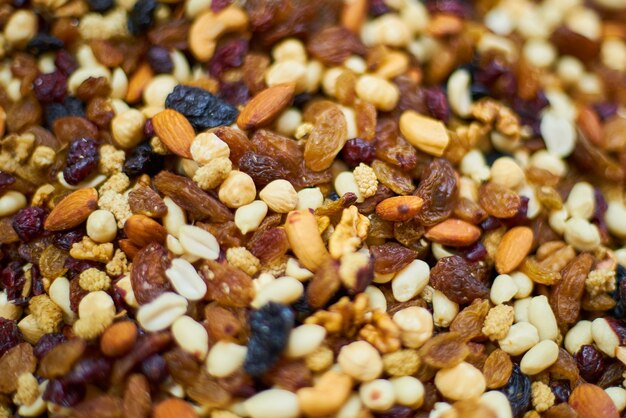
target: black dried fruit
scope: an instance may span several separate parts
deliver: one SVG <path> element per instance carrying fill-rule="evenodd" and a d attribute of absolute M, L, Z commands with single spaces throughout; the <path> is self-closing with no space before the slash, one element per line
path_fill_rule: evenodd
<path fill-rule="evenodd" d="M 55 235 L 53 239 L 53 244 L 58 248 L 65 251 L 69 252 L 73 244 L 81 241 L 85 234 L 85 229 L 75 229 L 75 230 L 60 232 Z"/>
<path fill-rule="evenodd" d="M 64 334 L 58 333 L 49 333 L 51 334 L 46 334 L 41 337 L 33 349 L 34 355 L 40 360 L 53 348 L 59 344 L 68 341 Z"/>
<path fill-rule="evenodd" d="M 14 216 L 12 223 L 12 227 L 22 241 L 27 242 L 41 235 L 44 231 L 44 220 L 46 215 L 46 211 L 44 208 L 36 206 L 31 206 L 22 209 Z"/>
<path fill-rule="evenodd" d="M 0 283 L 6 292 L 8 300 L 17 300 L 21 295 L 25 281 L 24 272 L 22 268 L 23 267 L 21 263 L 17 261 L 12 261 L 3 269 L 0 275 Z"/>
<path fill-rule="evenodd" d="M 19 329 L 17 325 L 16 321 L 0 317 L 0 357 L 2 357 L 8 350 L 21 343 L 23 339 L 22 334 Z"/>
<path fill-rule="evenodd" d="M 236 119 L 239 113 L 237 109 L 203 89 L 189 86 L 179 85 L 166 97 L 166 108 L 171 108 L 183 114 L 189 121 L 196 130 L 202 130 L 223 125 L 231 125 Z"/>
<path fill-rule="evenodd" d="M 448 257 L 442 257 L 431 271 L 430 278 L 431 285 L 437 290 L 441 291 L 447 297 L 454 302 L 461 304 L 469 304 L 475 299 L 489 298 L 489 288 L 479 279 L 477 269 L 460 256 L 455 255 Z"/>
<path fill-rule="evenodd" d="M 530 378 L 522 373 L 518 365 L 514 363 L 512 374 L 507 383 L 500 391 L 506 396 L 509 401 L 514 417 L 518 417 L 523 416 L 530 406 L 531 396 L 531 382 Z"/>
<path fill-rule="evenodd" d="M 155 73 L 159 74 L 172 73 L 174 66 L 168 49 L 160 46 L 152 46 L 147 53 L 147 60 L 150 66 Z"/>
<path fill-rule="evenodd" d="M 616 290 L 611 293 L 611 295 L 616 302 L 616 306 L 613 310 L 613 314 L 616 318 L 620 319 L 624 319 L 626 316 L 626 280 L 624 280 L 626 277 L 626 268 L 618 263 L 616 271 Z"/>
<path fill-rule="evenodd" d="M 575 355 L 575 358 L 581 375 L 587 382 L 594 383 L 600 378 L 606 367 L 606 362 L 602 353 L 601 353 L 592 345 L 583 345 Z"/>
<path fill-rule="evenodd" d="M 135 148 L 130 156 L 125 161 L 123 169 L 124 173 L 131 177 L 135 177 L 141 174 L 155 175 L 157 173 L 162 169 L 164 162 L 164 158 L 163 156 L 153 152 L 152 148 L 147 142 L 143 142 L 136 147 Z"/>
<path fill-rule="evenodd" d="M 91 138 L 81 138 L 70 143 L 66 161 L 66 166 L 63 171 L 63 176 L 67 184 L 76 185 L 88 177 L 97 167 L 99 159 L 98 146 L 97 142 Z"/>
<path fill-rule="evenodd" d="M 64 47 L 64 42 L 58 38 L 52 35 L 45 33 L 37 33 L 28 43 L 26 48 L 28 52 L 32 53 L 34 55 L 38 56 L 44 53 L 58 50 Z"/>
<path fill-rule="evenodd" d="M 90 383 L 105 382 L 108 380 L 111 370 L 111 364 L 110 360 L 103 358 L 90 358 L 79 361 L 68 374 L 63 377 L 64 382 L 71 384 L 85 384 Z"/>
<path fill-rule="evenodd" d="M 56 379 L 50 380 L 42 397 L 45 400 L 64 407 L 70 407 L 75 405 L 82 401 L 86 393 L 86 389 L 84 385 L 68 384 L 63 381 L 64 380 Z"/>
<path fill-rule="evenodd" d="M 141 371 L 151 383 L 155 384 L 159 384 L 163 382 L 167 377 L 168 373 L 167 363 L 163 356 L 158 354 L 154 354 L 144 360 L 141 364 Z"/>
<path fill-rule="evenodd" d="M 278 303 L 270 302 L 250 314 L 249 319 L 250 329 L 251 335 L 249 341 L 247 354 L 244 365 L 244 370 L 252 376 L 256 377 L 261 375 L 267 371 L 276 363 L 287 343 L 289 335 L 294 324 L 295 318 L 293 311 L 287 306 Z"/>
<path fill-rule="evenodd" d="M 138 0 L 133 7 L 128 16 L 128 29 L 131 34 L 136 35 L 140 35 L 146 32 L 153 24 L 153 14 L 157 7 L 157 3 L 156 0 Z"/>
<path fill-rule="evenodd" d="M 87 0 L 90 10 L 101 13 L 107 11 L 112 8 L 114 4 L 114 0 Z"/>

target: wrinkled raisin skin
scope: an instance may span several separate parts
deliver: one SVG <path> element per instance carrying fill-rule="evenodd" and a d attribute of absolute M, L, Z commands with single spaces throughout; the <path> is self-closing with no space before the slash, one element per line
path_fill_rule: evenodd
<path fill-rule="evenodd" d="M 450 162 L 444 159 L 439 158 L 434 160 L 427 165 L 417 189 L 414 194 L 422 198 L 424 201 L 423 207 L 416 217 L 420 222 L 426 226 L 432 226 L 448 218 L 451 214 L 455 206 L 457 195 L 457 186 L 456 173 Z"/>
<path fill-rule="evenodd" d="M 500 390 L 509 400 L 514 417 L 520 417 L 526 412 L 530 404 L 531 398 L 531 380 L 525 375 L 521 371 L 518 365 L 513 365 L 513 371 L 507 384 Z"/>
<path fill-rule="evenodd" d="M 174 89 L 166 98 L 166 108 L 171 108 L 185 115 L 189 121 L 196 130 L 203 130 L 223 125 L 231 125 L 236 119 L 238 115 L 237 109 L 216 97 L 207 91 L 200 88 L 178 85 Z"/>
<path fill-rule="evenodd" d="M 443 293 L 452 301 L 461 304 L 467 304 L 478 298 L 489 298 L 489 288 L 477 278 L 477 273 L 472 265 L 459 256 L 444 257 L 440 259 L 431 271 L 430 280 L 433 287 Z"/>

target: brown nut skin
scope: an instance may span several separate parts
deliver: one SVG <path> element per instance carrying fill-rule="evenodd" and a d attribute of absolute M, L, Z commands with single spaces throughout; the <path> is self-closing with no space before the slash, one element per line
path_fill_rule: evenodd
<path fill-rule="evenodd" d="M 175 398 L 169 398 L 154 407 L 152 418 L 197 418 L 198 414 L 194 410 L 190 404 L 182 400 Z"/>
<path fill-rule="evenodd" d="M 59 202 L 45 220 L 44 224 L 44 228 L 49 231 L 60 231 L 70 229 L 83 223 L 98 206 L 98 193 L 95 188 L 83 188 L 73 192 Z"/>
<path fill-rule="evenodd" d="M 409 220 L 415 216 L 422 207 L 424 202 L 423 199 L 417 196 L 396 196 L 385 199 L 376 206 L 376 213 L 381 219 L 396 222 L 400 222 Z"/>
<path fill-rule="evenodd" d="M 132 321 L 122 321 L 113 324 L 106 329 L 101 337 L 100 346 L 101 351 L 107 356 L 112 357 L 117 357 L 125 354 L 131 350 L 135 344 L 137 337 L 137 327 Z"/>
<path fill-rule="evenodd" d="M 511 229 L 505 233 L 497 247 L 495 258 L 496 269 L 498 273 L 503 274 L 509 273 L 519 266 L 529 253 L 533 242 L 533 231 L 529 227 L 519 226 Z"/>
<path fill-rule="evenodd" d="M 124 224 L 124 231 L 133 244 L 141 248 L 152 242 L 164 243 L 167 235 L 166 229 L 156 221 L 144 215 L 140 215 L 136 214 L 131 216 Z"/>

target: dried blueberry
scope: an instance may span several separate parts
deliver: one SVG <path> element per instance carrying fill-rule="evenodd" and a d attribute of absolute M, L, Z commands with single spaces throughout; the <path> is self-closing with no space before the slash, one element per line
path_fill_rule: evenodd
<path fill-rule="evenodd" d="M 96 12 L 100 13 L 105 12 L 112 8 L 114 4 L 114 0 L 87 0 L 90 10 Z"/>
<path fill-rule="evenodd" d="M 148 51 L 146 57 L 149 64 L 153 71 L 158 74 L 171 73 L 174 67 L 173 62 L 170 56 L 168 49 L 160 46 L 152 46 Z"/>
<path fill-rule="evenodd" d="M 43 228 L 46 211 L 44 208 L 36 206 L 32 206 L 21 209 L 14 217 L 12 223 L 13 228 L 22 241 L 27 242 L 39 236 L 44 232 L 44 228 Z"/>
<path fill-rule="evenodd" d="M 38 75 L 33 82 L 33 90 L 38 100 L 43 103 L 58 102 L 62 101 L 64 99 L 67 89 L 67 77 L 61 72 L 57 70 L 51 73 L 43 74 Z"/>
<path fill-rule="evenodd" d="M 111 371 L 111 362 L 104 358 L 88 358 L 78 362 L 67 375 L 65 375 L 63 379 L 66 384 L 85 384 L 90 383 L 103 382 L 107 380 Z"/>
<path fill-rule="evenodd" d="M 58 50 L 64 47 L 64 42 L 58 38 L 52 35 L 45 33 L 37 33 L 28 43 L 26 48 L 28 52 L 34 55 L 38 56 L 44 53 Z"/>
<path fill-rule="evenodd" d="M 41 273 L 38 265 L 33 264 L 30 270 L 31 280 L 31 295 L 35 296 L 43 294 L 45 292 Z"/>
<path fill-rule="evenodd" d="M 250 330 L 251 334 L 248 345 L 248 349 L 244 365 L 245 371 L 252 376 L 260 376 L 271 368 L 277 361 L 285 347 L 295 319 L 293 311 L 288 307 L 282 304 L 271 302 L 250 314 L 249 318 Z"/>
<path fill-rule="evenodd" d="M 73 96 L 67 96 L 63 102 L 64 107 L 67 111 L 67 116 L 77 116 L 84 117 L 86 116 L 85 112 L 84 105 L 79 99 Z"/>
<path fill-rule="evenodd" d="M 82 229 L 70 230 L 72 231 L 61 232 L 56 234 L 53 239 L 53 244 L 60 249 L 65 251 L 69 251 L 74 243 L 80 242 L 85 234 L 85 231 Z"/>
<path fill-rule="evenodd" d="M 66 166 L 63 171 L 63 175 L 65 180 L 68 184 L 75 185 L 79 183 L 89 176 L 97 167 L 99 159 L 98 146 L 96 141 L 91 138 L 82 138 L 71 142 L 66 159 Z"/>
<path fill-rule="evenodd" d="M 64 334 L 60 333 L 52 333 L 48 334 L 44 334 L 39 340 L 35 346 L 33 350 L 34 354 L 37 358 L 41 360 L 50 350 L 59 344 L 66 341 L 67 339 Z"/>
<path fill-rule="evenodd" d="M 344 161 L 351 167 L 356 167 L 361 163 L 370 164 L 373 160 L 375 156 L 375 148 L 373 143 L 360 138 L 355 138 L 347 140 L 342 150 L 342 156 Z"/>
<path fill-rule="evenodd" d="M 47 127 L 52 128 L 55 120 L 64 117 L 68 116 L 67 110 L 63 104 L 59 103 L 52 103 L 45 106 L 44 111 L 45 119 Z"/>
<path fill-rule="evenodd" d="M 605 120 L 615 115 L 618 111 L 619 107 L 617 103 L 607 102 L 600 102 L 602 103 L 597 103 L 593 105 L 594 109 L 597 113 L 601 120 Z"/>
<path fill-rule="evenodd" d="M 474 262 L 482 261 L 487 255 L 487 251 L 484 245 L 479 241 L 474 244 L 470 246 L 462 248 L 459 248 L 459 250 L 467 261 Z"/>
<path fill-rule="evenodd" d="M 124 173 L 131 177 L 135 177 L 141 174 L 155 175 L 163 168 L 164 158 L 162 156 L 153 152 L 151 147 L 146 141 L 137 146 L 126 160 L 123 169 Z"/>
<path fill-rule="evenodd" d="M 141 371 L 151 383 L 155 384 L 159 384 L 164 381 L 168 374 L 167 364 L 165 360 L 162 356 L 158 354 L 154 354 L 144 360 L 141 364 Z"/>
<path fill-rule="evenodd" d="M 293 309 L 294 309 L 296 313 L 296 317 L 297 321 L 303 323 L 306 318 L 314 313 L 315 309 L 308 304 L 306 296 L 306 292 L 304 292 L 298 300 L 291 305 Z"/>
<path fill-rule="evenodd" d="M 138 0 L 133 7 L 128 16 L 128 29 L 131 34 L 136 35 L 141 35 L 147 31 L 153 25 L 153 14 L 157 7 L 157 3 L 156 0 Z"/>
<path fill-rule="evenodd" d="M 580 375 L 587 381 L 591 383 L 596 383 L 606 368 L 606 363 L 603 355 L 592 345 L 583 345 L 575 355 L 576 360 L 580 371 Z"/>
<path fill-rule="evenodd" d="M 509 400 L 514 417 L 518 417 L 523 416 L 528 409 L 531 399 L 531 381 L 528 376 L 524 375 L 517 364 L 514 364 L 512 373 L 506 385 L 502 388 L 500 390 Z"/>
<path fill-rule="evenodd" d="M 166 98 L 166 107 L 173 109 L 185 115 L 189 121 L 196 130 L 202 130 L 223 125 L 230 125 L 235 121 L 238 115 L 238 110 L 234 107 L 216 97 L 204 89 L 182 85 L 178 85 L 174 89 Z"/>
<path fill-rule="evenodd" d="M 373 17 L 377 17 L 390 12 L 392 10 L 387 5 L 384 0 L 370 0 L 369 5 L 369 14 Z"/>
<path fill-rule="evenodd" d="M 42 398 L 47 401 L 66 407 L 70 407 L 75 405 L 82 401 L 85 396 L 86 390 L 85 386 L 82 385 L 68 384 L 59 379 L 53 379 L 49 381 Z"/>
<path fill-rule="evenodd" d="M 22 342 L 23 337 L 17 325 L 16 321 L 0 317 L 0 358 L 8 350 Z"/>

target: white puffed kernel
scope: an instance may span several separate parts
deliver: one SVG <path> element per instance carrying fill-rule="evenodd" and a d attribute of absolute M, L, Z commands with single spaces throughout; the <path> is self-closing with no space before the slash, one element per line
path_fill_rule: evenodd
<path fill-rule="evenodd" d="M 504 351 L 511 355 L 516 356 L 524 353 L 540 341 L 538 331 L 533 325 L 528 322 L 519 322 L 514 324 L 510 327 L 506 337 L 498 341 L 500 348 Z"/>
<path fill-rule="evenodd" d="M 520 363 L 520 368 L 523 374 L 534 375 L 539 373 L 546 369 L 556 362 L 559 352 L 559 347 L 553 340 L 543 340 L 530 349 L 523 357 Z"/>
<path fill-rule="evenodd" d="M 554 341 L 558 338 L 559 332 L 555 316 L 546 296 L 541 295 L 532 298 L 529 305 L 528 312 L 528 318 L 530 323 L 537 329 L 540 340 L 550 339 Z"/>
<path fill-rule="evenodd" d="M 288 357 L 295 358 L 303 357 L 315 351 L 322 343 L 326 335 L 326 329 L 320 325 L 312 324 L 303 324 L 293 329 L 290 334 L 285 352 Z"/>
<path fill-rule="evenodd" d="M 300 414 L 300 410 L 296 393 L 281 389 L 270 389 L 258 393 L 245 401 L 244 406 L 246 412 L 252 418 L 297 418 Z"/>
<path fill-rule="evenodd" d="M 392 291 L 394 298 L 399 302 L 405 302 L 413 298 L 421 292 L 428 283 L 430 273 L 430 269 L 427 263 L 421 260 L 414 260 L 396 274 L 391 283 Z"/>
<path fill-rule="evenodd" d="M 519 290 L 515 282 L 510 275 L 506 274 L 499 274 L 494 280 L 490 292 L 490 298 L 492 302 L 496 305 L 502 304 L 511 300 L 516 295 Z"/>
<path fill-rule="evenodd" d="M 582 346 L 592 344 L 593 340 L 591 328 L 591 321 L 586 320 L 582 320 L 577 322 L 575 326 L 570 329 L 565 336 L 564 341 L 564 347 L 571 355 L 575 355 Z"/>
<path fill-rule="evenodd" d="M 485 378 L 480 370 L 468 363 L 462 362 L 456 366 L 449 368 L 439 370 L 435 376 L 434 384 L 444 397 L 454 400 L 466 400 L 480 396 L 485 391 L 486 385 Z"/>
<path fill-rule="evenodd" d="M 208 351 L 208 334 L 204 326 L 190 317 L 185 315 L 177 319 L 172 325 L 172 335 L 179 346 L 189 353 L 190 353 L 200 360 L 204 360 Z"/>
<path fill-rule="evenodd" d="M 266 203 L 260 200 L 257 200 L 238 208 L 235 213 L 235 224 L 244 235 L 257 229 L 265 217 L 268 211 L 268 207 Z"/>
<path fill-rule="evenodd" d="M 215 377 L 226 377 L 230 375 L 243 365 L 247 352 L 247 347 L 230 342 L 224 341 L 218 341 L 210 349 L 207 359 L 207 370 L 209 374 Z"/>
<path fill-rule="evenodd" d="M 364 405 L 371 410 L 376 411 L 384 411 L 392 407 L 395 401 L 394 387 L 390 381 L 385 379 L 375 379 L 377 380 L 362 384 L 359 389 L 359 396 Z"/>

